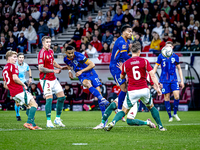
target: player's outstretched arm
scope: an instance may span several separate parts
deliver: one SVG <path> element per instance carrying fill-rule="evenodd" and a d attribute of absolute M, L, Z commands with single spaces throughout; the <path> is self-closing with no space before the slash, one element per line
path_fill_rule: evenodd
<path fill-rule="evenodd" d="M 158 64 L 155 64 L 155 65 L 153 69 L 154 74 L 157 72 Z"/>
<path fill-rule="evenodd" d="M 184 83 L 182 71 L 180 64 L 178 64 L 177 67 L 178 71 L 181 81 L 180 85 L 183 90 L 184 87 Z"/>
<path fill-rule="evenodd" d="M 62 71 L 59 69 L 55 70 L 49 69 L 44 67 L 42 63 L 41 65 L 37 66 L 39 67 L 39 71 L 45 73 L 56 73 L 58 74 Z"/>
<path fill-rule="evenodd" d="M 21 81 L 20 80 L 17 74 L 13 74 L 12 76 L 15 83 L 16 83 L 23 86 L 25 89 L 26 91 L 27 89 L 27 88 L 25 84 Z"/>
<path fill-rule="evenodd" d="M 30 67 L 29 68 L 29 83 L 33 82 L 32 81 L 32 73 Z"/>
<path fill-rule="evenodd" d="M 155 75 L 153 70 L 152 69 L 149 73 L 153 82 L 154 82 L 154 85 L 156 89 L 155 89 L 160 97 L 161 94 L 162 95 L 161 91 L 159 87 L 158 81 Z"/>
<path fill-rule="evenodd" d="M 95 67 L 95 64 L 91 61 L 88 59 L 86 63 L 88 66 L 85 68 L 77 72 L 76 73 L 76 77 L 80 76 L 82 73 L 90 70 Z"/>

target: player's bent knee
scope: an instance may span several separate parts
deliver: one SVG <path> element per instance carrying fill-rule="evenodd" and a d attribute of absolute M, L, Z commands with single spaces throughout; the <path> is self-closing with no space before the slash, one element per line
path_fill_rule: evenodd
<path fill-rule="evenodd" d="M 31 107 L 39 108 L 38 107 L 38 105 L 34 99 L 31 99 L 28 106 Z"/>
<path fill-rule="evenodd" d="M 179 99 L 179 96 L 174 96 L 174 99 L 177 100 Z"/>
<path fill-rule="evenodd" d="M 92 87 L 91 83 L 89 82 L 91 81 L 85 80 L 82 82 L 84 86 L 88 88 Z"/>
<path fill-rule="evenodd" d="M 154 106 L 154 104 L 152 104 L 146 108 L 150 109 L 149 110 L 153 108 Z"/>

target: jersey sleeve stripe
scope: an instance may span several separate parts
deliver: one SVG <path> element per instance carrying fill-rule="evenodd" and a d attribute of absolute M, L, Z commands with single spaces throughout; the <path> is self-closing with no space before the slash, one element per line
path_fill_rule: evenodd
<path fill-rule="evenodd" d="M 118 49 L 117 51 L 114 58 L 116 58 L 116 57 L 120 51 Z"/>
<path fill-rule="evenodd" d="M 158 65 L 161 65 L 157 63 L 155 63 Z"/>
<path fill-rule="evenodd" d="M 85 65 L 89 60 L 88 58 L 85 62 Z"/>
<path fill-rule="evenodd" d="M 123 50 L 120 52 L 127 52 L 127 50 Z"/>

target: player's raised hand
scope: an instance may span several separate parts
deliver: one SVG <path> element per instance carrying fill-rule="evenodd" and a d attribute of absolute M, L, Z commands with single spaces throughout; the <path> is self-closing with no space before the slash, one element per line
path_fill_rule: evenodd
<path fill-rule="evenodd" d="M 183 89 L 185 86 L 183 82 L 181 82 L 180 85 L 181 88 Z"/>
<path fill-rule="evenodd" d="M 117 63 L 117 67 L 122 71 L 122 67 L 123 63 L 121 62 L 119 63 Z"/>
<path fill-rule="evenodd" d="M 76 71 L 76 77 L 80 76 L 82 73 L 82 71 L 78 71 L 77 73 Z"/>
<path fill-rule="evenodd" d="M 72 72 L 69 72 L 69 78 L 72 79 L 73 79 L 73 75 Z"/>
<path fill-rule="evenodd" d="M 54 70 L 54 73 L 59 74 L 61 71 L 61 69 L 58 69 Z"/>

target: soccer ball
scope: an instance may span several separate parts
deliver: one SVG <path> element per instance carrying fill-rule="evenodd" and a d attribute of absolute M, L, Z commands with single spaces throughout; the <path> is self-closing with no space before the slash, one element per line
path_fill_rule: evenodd
<path fill-rule="evenodd" d="M 173 49 L 172 48 L 168 46 L 169 47 L 166 46 L 162 48 L 161 52 L 164 57 L 171 57 L 173 53 Z"/>

